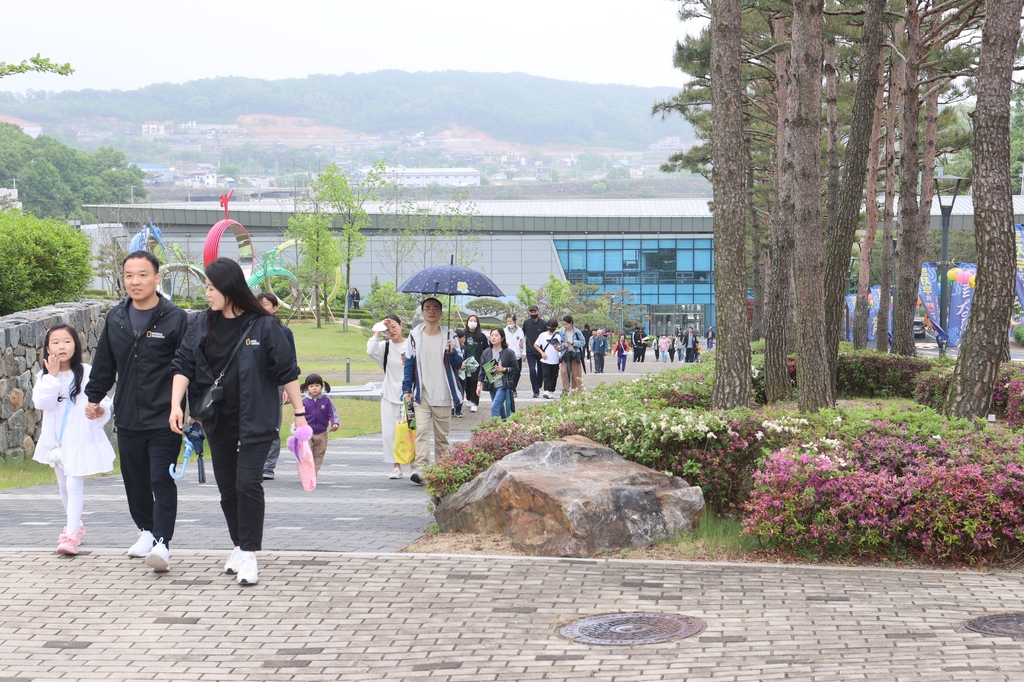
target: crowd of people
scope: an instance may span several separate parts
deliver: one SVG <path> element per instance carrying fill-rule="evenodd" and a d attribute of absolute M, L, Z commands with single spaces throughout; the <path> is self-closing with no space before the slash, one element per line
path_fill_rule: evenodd
<path fill-rule="evenodd" d="M 115 454 L 103 426 L 113 417 L 125 494 L 137 535 L 126 553 L 160 573 L 171 569 L 170 549 L 177 515 L 177 488 L 172 472 L 181 452 L 183 431 L 197 423 L 208 442 L 222 510 L 232 548 L 223 570 L 245 586 L 258 582 L 257 554 L 262 548 L 265 507 L 264 481 L 274 480 L 281 447 L 282 404 L 295 406 L 292 430 L 308 426 L 314 471 L 320 471 L 330 432 L 339 429 L 340 416 L 330 397 L 330 384 L 317 374 L 309 374 L 301 385 L 294 336 L 275 314 L 281 302 L 271 293 L 253 294 L 238 263 L 222 257 L 205 267 L 207 311 L 190 316 L 158 292 L 160 263 L 151 253 L 136 250 L 122 261 L 127 296 L 109 311 L 90 365 L 82 361 L 81 334 L 68 324 L 53 325 L 44 338 L 43 365 L 33 388 L 33 401 L 43 414 L 41 436 L 33 459 L 53 466 L 67 519 L 56 546 L 59 554 L 76 555 L 86 531 L 82 521 L 85 478 L 113 470 Z M 655 362 L 698 362 L 701 347 L 694 327 L 655 337 L 637 326 L 631 335 L 577 327 L 572 315 L 543 320 L 537 306 L 530 306 L 521 327 L 515 314 L 506 316 L 505 326 L 484 330 L 477 315 L 470 315 L 461 329 L 450 329 L 442 324 L 443 303 L 429 296 L 420 302 L 421 320 L 406 337 L 401 319 L 392 313 L 374 327 L 365 351 L 384 373 L 380 406 L 383 455 L 395 480 L 406 476 L 395 452 L 397 427 L 405 420 L 416 435 L 408 479 L 423 486 L 425 466 L 448 450 L 452 419 L 462 418 L 465 403 L 476 413 L 483 393 L 489 393 L 491 417 L 505 419 L 515 412 L 520 380 L 527 373 L 533 398 L 554 399 L 560 382 L 562 395 L 582 391 L 587 360 L 595 374 L 605 373 L 605 356 L 614 354 L 618 371 L 625 372 L 629 353 L 640 364 L 653 346 Z M 714 329 L 706 331 L 707 348 L 714 348 Z M 358 291 L 352 289 L 350 304 L 358 308 Z"/>

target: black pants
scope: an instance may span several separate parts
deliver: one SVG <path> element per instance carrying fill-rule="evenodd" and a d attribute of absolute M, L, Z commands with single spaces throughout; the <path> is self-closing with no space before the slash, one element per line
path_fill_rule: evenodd
<path fill-rule="evenodd" d="M 691 363 L 695 362 L 696 356 L 695 348 L 687 347 L 685 350 L 685 363 Z"/>
<path fill-rule="evenodd" d="M 215 432 L 207 433 L 215 477 L 221 497 L 221 507 L 225 517 L 232 543 L 243 551 L 251 552 L 260 551 L 264 527 L 265 503 L 262 474 L 271 439 L 255 443 L 239 444 L 239 428 L 236 416 L 234 423 L 219 422 Z"/>
<path fill-rule="evenodd" d="M 532 354 L 528 353 L 527 358 L 528 367 L 533 395 L 538 395 L 541 389 L 543 376 L 542 373 L 542 364 L 539 357 Z"/>
<path fill-rule="evenodd" d="M 594 353 L 594 373 L 603 373 L 604 369 L 605 353 Z"/>
<path fill-rule="evenodd" d="M 522 365 L 523 361 L 521 357 L 510 369 L 509 385 L 512 390 L 517 390 L 518 385 L 522 372 Z"/>
<path fill-rule="evenodd" d="M 177 508 L 177 487 L 169 472 L 169 466 L 176 462 L 182 446 L 182 438 L 168 427 L 153 430 L 133 431 L 119 428 L 117 433 L 121 470 L 130 513 L 138 529 L 151 531 L 156 539 L 161 539 L 169 546 L 174 531 Z"/>
<path fill-rule="evenodd" d="M 633 347 L 633 362 L 639 362 L 641 357 L 642 345 L 640 344 L 635 344 Z"/>
<path fill-rule="evenodd" d="M 668 349 L 669 358 L 670 362 L 674 362 L 675 360 L 675 356 L 676 350 L 673 346 Z"/>
<path fill-rule="evenodd" d="M 479 381 L 480 369 L 470 375 L 467 375 L 465 382 L 465 398 L 474 405 L 479 406 L 479 396 L 477 396 L 476 392 Z"/>
<path fill-rule="evenodd" d="M 549 364 L 541 362 L 540 364 L 543 374 L 543 387 L 546 392 L 553 392 L 556 390 L 560 369 L 560 364 Z"/>

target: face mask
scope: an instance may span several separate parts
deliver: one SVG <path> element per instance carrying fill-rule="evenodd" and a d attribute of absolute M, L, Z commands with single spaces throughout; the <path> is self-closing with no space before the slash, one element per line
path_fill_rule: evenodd
<path fill-rule="evenodd" d="M 468 328 L 472 330 L 476 329 L 477 327 L 477 323 L 475 322 L 469 322 L 468 324 Z"/>
<path fill-rule="evenodd" d="M 516 326 L 515 323 L 510 323 L 512 324 L 508 324 L 507 327 L 510 330 L 514 330 Z"/>

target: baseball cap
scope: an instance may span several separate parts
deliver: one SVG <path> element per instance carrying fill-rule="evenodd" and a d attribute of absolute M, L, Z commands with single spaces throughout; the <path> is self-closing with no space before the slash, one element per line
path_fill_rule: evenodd
<path fill-rule="evenodd" d="M 539 309 L 536 305 L 532 305 L 527 309 L 531 312 L 535 311 L 539 311 Z"/>

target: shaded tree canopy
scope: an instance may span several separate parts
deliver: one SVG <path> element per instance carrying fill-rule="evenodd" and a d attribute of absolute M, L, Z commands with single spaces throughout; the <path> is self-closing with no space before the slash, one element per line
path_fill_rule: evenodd
<path fill-rule="evenodd" d="M 135 200 L 148 196 L 144 186 L 144 174 L 139 168 L 129 166 L 123 153 L 111 147 L 104 147 L 92 154 L 73 149 L 51 137 L 42 135 L 34 139 L 24 133 L 17 126 L 0 122 L 0 185 L 10 187 L 15 178 L 20 200 L 26 210 L 40 217 L 92 220 L 92 216 L 81 209 L 83 204 L 96 203 L 129 202 L 133 184 Z"/>

